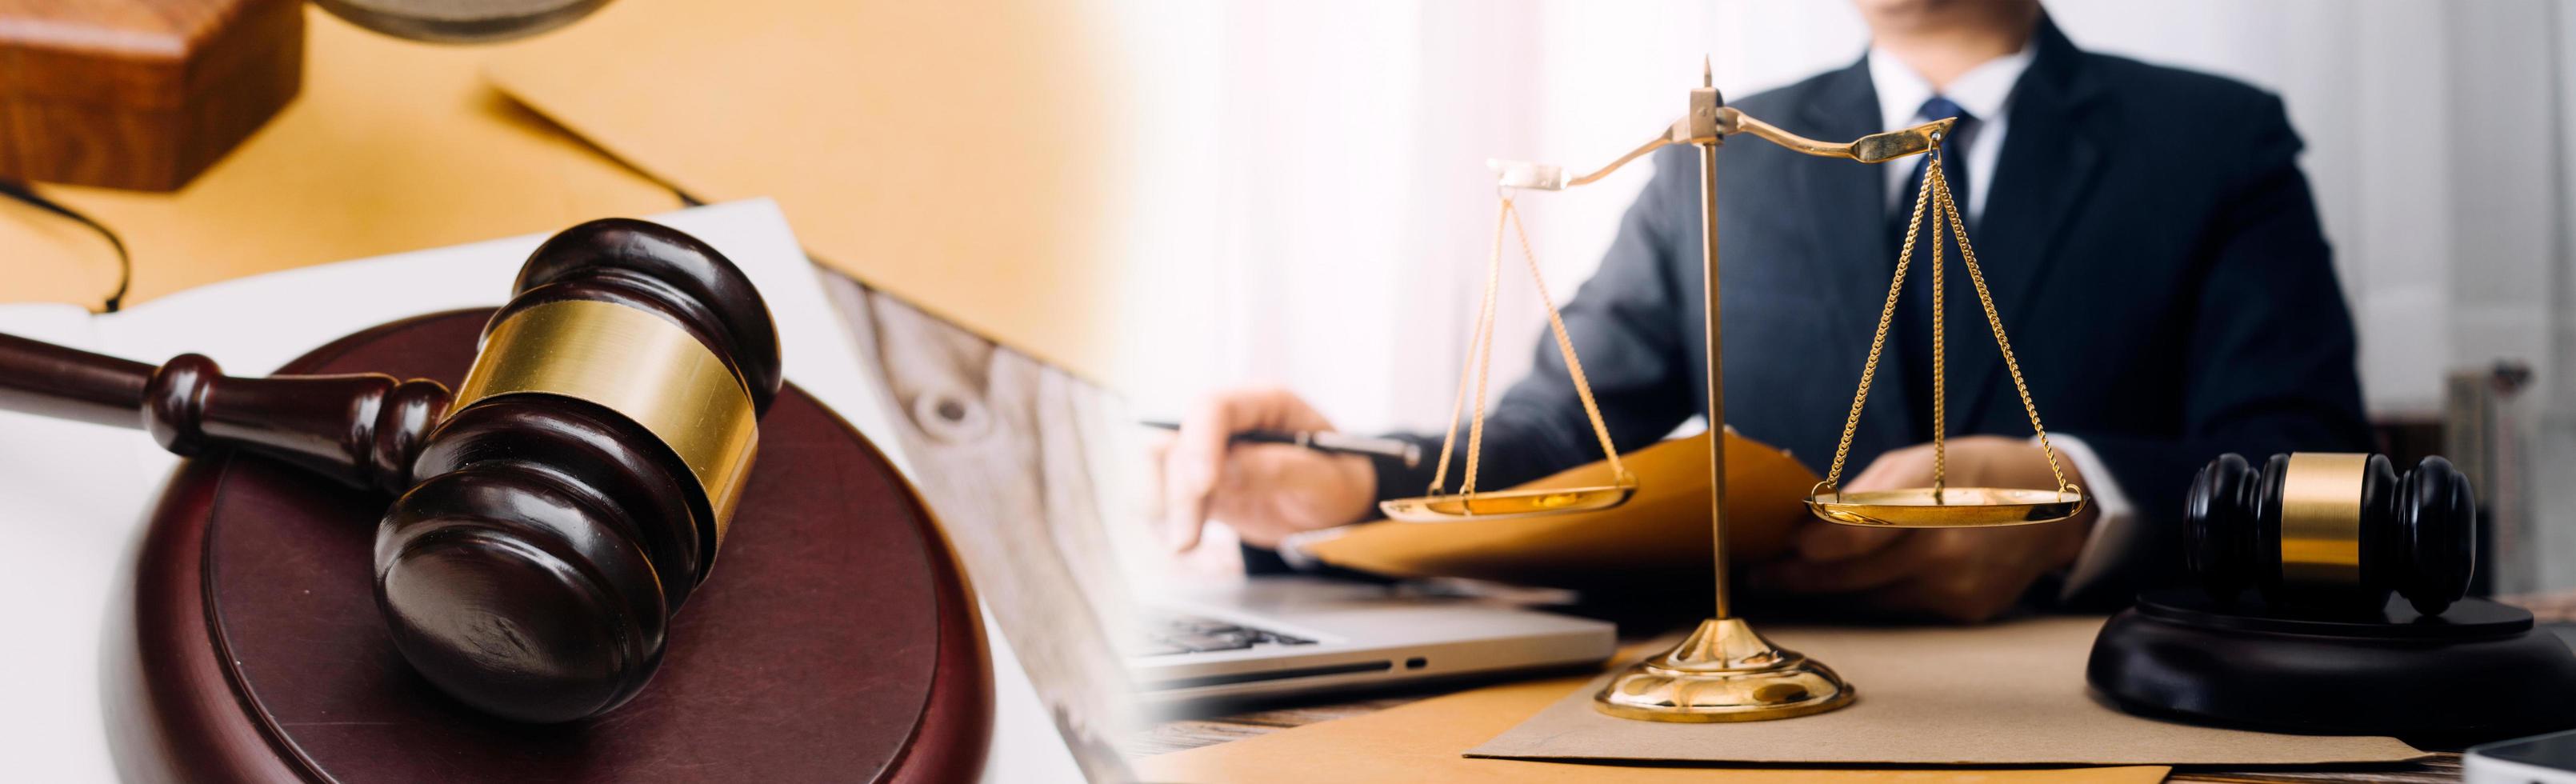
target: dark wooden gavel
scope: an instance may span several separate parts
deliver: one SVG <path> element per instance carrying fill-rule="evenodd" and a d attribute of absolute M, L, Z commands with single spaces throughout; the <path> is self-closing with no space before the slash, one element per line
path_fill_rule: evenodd
<path fill-rule="evenodd" d="M 757 423 L 783 382 L 777 336 L 765 304 L 746 276 L 711 247 L 676 230 L 639 220 L 608 219 L 581 224 L 549 239 L 524 264 L 510 299 L 486 324 L 476 360 L 454 394 L 437 382 L 378 374 L 228 378 L 204 355 L 184 354 L 158 367 L 0 334 L 0 409 L 144 429 L 166 449 L 186 457 L 233 447 L 282 459 L 346 482 L 395 494 L 374 541 L 375 595 L 397 650 L 431 683 L 469 705 L 513 721 L 558 722 L 598 715 L 626 702 L 648 681 L 661 660 L 669 618 L 709 573 L 756 451 Z"/>
<path fill-rule="evenodd" d="M 2187 496 L 2188 568 L 2216 602 L 2228 603 L 2249 586 L 2271 601 L 2292 607 L 2378 613 L 2394 591 L 2425 617 L 2438 616 L 2469 593 L 2476 560 L 2476 504 L 2471 482 L 2444 457 L 2425 456 L 2412 471 L 2397 472 L 2384 454 L 2275 453 L 2259 469 L 2239 454 L 2227 452 L 2199 471 Z"/>

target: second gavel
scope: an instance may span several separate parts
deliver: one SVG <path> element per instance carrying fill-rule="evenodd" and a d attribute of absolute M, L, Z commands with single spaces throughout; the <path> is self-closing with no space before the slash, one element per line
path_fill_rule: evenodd
<path fill-rule="evenodd" d="M 2476 504 L 2469 480 L 2442 456 L 2425 457 L 2414 469 L 2398 473 L 2386 456 L 2373 454 L 2299 453 L 2273 455 L 2258 468 L 2237 453 L 2224 453 L 2196 475 L 2187 497 L 2188 567 L 2214 601 L 2229 603 L 2249 586 L 2274 603 L 2311 610 L 2380 611 L 2392 592 L 2405 598 L 2422 616 L 2437 616 L 2468 594 L 2475 565 Z"/>
<path fill-rule="evenodd" d="M 187 457 L 230 447 L 275 457 L 346 483 L 395 495 L 376 528 L 373 591 L 396 650 L 430 682 L 467 705 L 507 719 L 545 724 L 595 716 L 623 704 L 645 685 L 661 660 L 669 619 L 710 572 L 756 452 L 758 422 L 782 384 L 780 353 L 771 315 L 747 277 L 713 248 L 677 230 L 638 220 L 605 219 L 570 228 L 544 242 L 523 265 L 509 300 L 487 321 L 473 365 L 453 393 L 438 382 L 378 374 L 229 378 L 203 355 L 182 355 L 157 367 L 0 334 L 0 409 L 145 429 L 163 448 Z"/>

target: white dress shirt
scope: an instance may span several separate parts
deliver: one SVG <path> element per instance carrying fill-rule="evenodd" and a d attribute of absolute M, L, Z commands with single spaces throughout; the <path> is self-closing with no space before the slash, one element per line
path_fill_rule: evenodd
<path fill-rule="evenodd" d="M 2008 112 L 2014 87 L 2033 59 L 2034 50 L 2026 45 L 2021 51 L 1985 62 L 1960 75 L 1939 92 L 1977 120 L 1964 153 L 1968 185 L 1968 202 L 1960 207 L 1971 222 L 1980 217 L 2008 127 Z M 1898 129 L 1941 118 L 1918 116 L 1922 104 L 1937 93 L 1932 83 L 1882 49 L 1873 48 L 1866 57 L 1881 110 L 1883 129 Z M 1910 210 L 1913 194 L 1905 190 L 1917 167 L 1911 160 L 1903 164 L 1885 166 L 1889 208 Z M 1945 161 L 1946 166 L 1958 166 L 1958 161 Z"/>
<path fill-rule="evenodd" d="M 1968 70 L 1938 91 L 1978 121 L 1964 149 L 1969 201 L 1960 208 L 1971 222 L 1981 217 L 2009 126 L 2009 113 L 2015 86 L 2032 61 L 2035 50 L 2027 46 L 2018 52 L 1990 60 Z M 2065 582 L 2065 594 L 2098 578 L 2112 565 L 2129 534 L 2135 511 L 2102 460 L 2079 437 L 2058 433 L 2050 442 L 2081 474 L 2099 516 Z M 1919 116 L 1918 111 L 1937 91 L 1927 79 L 1882 49 L 1873 47 L 1866 57 L 1881 112 L 1883 129 L 1897 129 L 1941 118 Z M 1913 192 L 1906 191 L 1917 165 L 1885 165 L 1887 208 L 1892 216 L 1912 209 Z"/>

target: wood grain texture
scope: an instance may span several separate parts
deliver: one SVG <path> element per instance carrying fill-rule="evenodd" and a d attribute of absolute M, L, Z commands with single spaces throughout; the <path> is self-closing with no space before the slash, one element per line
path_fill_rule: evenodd
<path fill-rule="evenodd" d="M 299 92 L 305 19 L 298 0 L 8 0 L 0 3 L 0 177 L 162 192 L 179 189 L 262 125 Z"/>
<path fill-rule="evenodd" d="M 1437 688 L 1376 694 L 1366 698 L 1285 704 L 1237 713 L 1190 717 L 1165 721 L 1122 739 L 1121 749 L 1133 758 L 1213 745 L 1314 723 L 1367 714 L 1446 692 Z M 2460 754 L 2443 751 L 2431 759 L 2396 765 L 2338 766 L 2312 770 L 2290 769 L 2177 769 L 2168 780 L 2176 782 L 2233 782 L 2247 784 L 2310 782 L 2378 782 L 2384 784 L 2428 784 L 2459 781 Z M 2576 591 L 2505 598 L 2506 602 L 2532 610 L 2542 623 L 2576 623 Z"/>
<path fill-rule="evenodd" d="M 1109 570 L 1111 549 L 1103 522 L 1109 500 L 1103 478 L 1115 471 L 1112 428 L 1131 428 L 1119 400 L 1096 387 L 836 274 L 824 274 L 825 285 L 862 347 L 864 361 L 884 372 L 903 446 L 922 493 L 952 541 L 1075 757 L 1093 781 L 1131 780 L 1114 742 L 1130 728 L 1125 671 L 1106 638 L 1126 626 L 1125 587 Z"/>

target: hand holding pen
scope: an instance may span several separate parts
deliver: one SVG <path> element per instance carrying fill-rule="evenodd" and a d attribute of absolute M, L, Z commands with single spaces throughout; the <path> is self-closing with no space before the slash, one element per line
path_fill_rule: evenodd
<path fill-rule="evenodd" d="M 1308 404 L 1285 390 L 1245 390 L 1223 393 L 1201 401 L 1181 423 L 1144 423 L 1177 431 L 1156 457 L 1165 530 L 1176 551 L 1196 547 L 1205 521 L 1223 521 L 1249 544 L 1270 548 L 1293 533 L 1358 522 L 1374 516 L 1378 479 L 1376 456 L 1418 465 L 1419 448 L 1401 441 L 1343 434 Z"/>
<path fill-rule="evenodd" d="M 1389 458 L 1400 461 L 1408 468 L 1418 467 L 1421 457 L 1421 450 L 1418 444 L 1400 439 L 1352 435 L 1335 431 L 1283 430 L 1254 429 L 1234 432 L 1230 438 L 1231 443 L 1259 443 L 1292 445 L 1330 454 L 1345 454 Z M 1177 431 L 1181 429 L 1181 423 L 1165 420 L 1146 420 L 1138 424 L 1164 430 Z"/>

